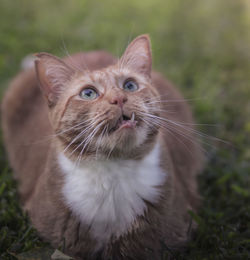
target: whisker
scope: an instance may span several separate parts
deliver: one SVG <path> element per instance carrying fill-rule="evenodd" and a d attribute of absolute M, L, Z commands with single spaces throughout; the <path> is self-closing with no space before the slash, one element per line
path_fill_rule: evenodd
<path fill-rule="evenodd" d="M 84 70 L 83 70 L 78 66 L 76 64 L 72 57 L 69 53 L 66 46 L 64 39 L 62 39 L 63 49 L 63 50 L 68 58 L 69 58 L 70 62 L 67 62 L 67 65 L 72 66 L 70 67 L 77 71 L 84 72 Z M 85 64 L 84 64 L 85 66 L 87 65 Z M 87 67 L 86 68 L 88 71 Z"/>
<path fill-rule="evenodd" d="M 164 129 L 171 131 L 169 132 L 175 133 L 183 137 L 187 140 L 191 142 L 195 145 L 198 143 L 191 137 L 193 136 L 190 136 L 181 131 L 181 130 L 169 125 L 167 126 L 163 124 L 160 124 L 160 126 Z M 214 146 L 210 144 L 199 138 L 198 140 L 202 143 L 208 146 L 212 147 Z M 204 148 L 200 147 L 200 148 L 203 152 L 207 154 L 207 152 Z"/>
<path fill-rule="evenodd" d="M 92 122 L 78 134 L 70 143 L 64 150 L 65 153 L 69 147 L 78 139 L 83 135 L 89 130 L 92 128 L 95 123 L 93 118 L 92 119 L 91 118 Z"/>
<path fill-rule="evenodd" d="M 92 141 L 94 136 L 95 136 L 100 129 L 103 125 L 104 124 L 106 123 L 104 122 L 102 122 L 98 124 L 94 129 L 88 136 L 89 137 L 85 138 L 83 142 L 80 143 L 82 144 L 78 145 L 77 150 L 85 141 L 85 143 L 81 151 L 81 155 L 87 146 L 88 147 Z M 76 149 L 73 151 L 74 152 Z M 87 148 L 86 151 L 87 153 Z"/>
<path fill-rule="evenodd" d="M 83 126 L 87 123 L 94 120 L 98 115 L 96 117 L 85 120 L 82 122 L 80 122 L 80 123 L 69 128 L 65 129 L 60 132 L 57 133 L 51 136 L 58 136 L 69 131 L 73 129 L 76 130 L 80 129 L 76 127 Z"/>
<path fill-rule="evenodd" d="M 184 98 L 179 98 L 175 99 L 171 98 L 172 99 L 165 99 L 165 98 L 170 96 L 169 93 L 165 93 L 167 94 L 162 94 L 158 96 L 147 98 L 149 99 L 145 99 L 142 101 L 146 102 L 150 101 L 152 102 L 156 101 L 157 102 L 178 102 L 193 101 L 203 99 L 204 99 L 207 97 L 193 98 L 188 99 Z M 164 96 L 164 100 L 163 98 Z"/>
<path fill-rule="evenodd" d="M 85 126 L 86 123 L 90 121 L 95 119 L 96 118 L 91 118 L 70 127 L 54 134 L 44 136 L 41 140 L 36 141 L 27 143 L 26 145 L 40 144 L 41 143 L 52 140 L 54 138 L 61 135 L 62 134 L 74 129 L 74 130 L 78 130 Z"/>
<path fill-rule="evenodd" d="M 173 131 L 174 133 L 178 134 L 188 140 L 195 144 L 194 140 L 190 134 L 195 134 L 199 137 L 199 141 L 204 144 L 213 147 L 210 143 L 205 142 L 202 138 L 206 138 L 208 139 L 220 141 L 228 144 L 228 143 L 221 139 L 209 136 L 198 131 L 194 129 L 188 127 L 185 125 L 195 125 L 197 124 L 182 123 L 178 122 L 178 123 L 171 120 L 147 113 L 140 111 L 136 111 L 143 116 L 150 118 L 150 122 L 151 124 L 155 124 L 162 128 L 167 130 L 169 133 L 169 131 Z M 201 148 L 205 153 L 206 151 Z"/>
<path fill-rule="evenodd" d="M 70 155 L 71 155 L 85 143 L 84 148 L 83 146 L 83 150 L 84 150 L 86 146 L 89 142 L 89 141 L 93 136 L 93 132 L 94 134 L 97 133 L 100 128 L 105 122 L 102 122 L 98 124 L 82 142 L 72 151 Z M 91 128 L 87 130 L 91 130 L 92 129 L 94 125 L 91 125 Z"/>
<path fill-rule="evenodd" d="M 175 135 L 177 133 L 175 132 L 170 131 L 173 129 L 169 129 L 164 127 L 164 129 L 180 143 L 184 146 L 187 151 L 193 156 L 193 153 L 192 155 L 191 151 L 185 143 Z M 152 127 L 152 124 L 156 126 L 157 125 L 162 128 L 162 126 L 157 124 L 156 122 L 148 121 L 148 125 Z M 147 122 L 147 120 L 140 118 L 145 122 Z M 206 153 L 206 151 L 202 148 L 200 149 Z M 189 137 L 184 136 L 187 138 Z M 187 139 L 190 141 L 192 140 Z"/>
<path fill-rule="evenodd" d="M 152 112 L 158 112 L 162 113 L 175 114 L 177 113 L 177 111 L 164 109 L 156 108 L 152 106 L 153 107 L 148 106 L 149 110 Z"/>
<path fill-rule="evenodd" d="M 116 145 L 115 141 L 107 156 L 106 160 L 110 160 L 109 159 L 112 153 L 113 152 Z"/>
<path fill-rule="evenodd" d="M 226 144 L 230 144 L 229 143 L 221 139 L 214 137 L 208 135 L 198 131 L 192 128 L 189 128 L 185 126 L 188 125 L 193 125 L 188 123 L 177 122 L 164 118 L 154 115 L 148 113 L 140 112 L 141 113 L 145 116 L 147 116 L 151 118 L 153 118 L 170 123 L 179 127 L 189 132 L 197 134 L 199 136 L 204 137 L 209 139 L 218 141 L 222 142 Z"/>
<path fill-rule="evenodd" d="M 96 154 L 96 158 L 97 160 L 97 156 L 101 142 L 103 138 L 106 133 L 108 128 L 108 123 L 103 129 L 100 135 L 97 140 L 96 145 L 97 143 Z"/>

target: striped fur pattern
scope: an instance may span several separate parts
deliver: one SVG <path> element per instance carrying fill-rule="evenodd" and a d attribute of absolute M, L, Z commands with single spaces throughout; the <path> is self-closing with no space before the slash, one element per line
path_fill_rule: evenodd
<path fill-rule="evenodd" d="M 177 90 L 158 73 L 151 70 L 152 62 L 150 42 L 148 35 L 141 35 L 131 42 L 119 60 L 108 53 L 103 51 L 80 53 L 61 59 L 46 53 L 39 53 L 35 62 L 35 68 L 24 70 L 12 81 L 3 99 L 2 106 L 2 124 L 5 145 L 14 176 L 18 183 L 18 189 L 23 207 L 28 213 L 34 226 L 43 238 L 57 248 L 64 248 L 65 253 L 77 259 L 114 259 L 119 260 L 132 259 L 136 260 L 161 259 L 163 248 L 177 249 L 183 246 L 190 237 L 191 231 L 195 230 L 187 210 L 196 210 L 199 204 L 196 177 L 202 167 L 202 151 L 198 142 L 190 108 Z"/>

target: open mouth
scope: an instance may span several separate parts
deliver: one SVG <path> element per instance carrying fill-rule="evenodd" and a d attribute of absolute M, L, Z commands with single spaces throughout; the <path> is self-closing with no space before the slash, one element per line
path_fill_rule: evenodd
<path fill-rule="evenodd" d="M 116 124 L 110 131 L 113 132 L 117 130 L 123 129 L 124 128 L 128 128 L 132 129 L 136 127 L 137 121 L 135 119 L 135 113 L 132 113 L 130 118 L 129 116 L 123 114 L 118 120 Z"/>

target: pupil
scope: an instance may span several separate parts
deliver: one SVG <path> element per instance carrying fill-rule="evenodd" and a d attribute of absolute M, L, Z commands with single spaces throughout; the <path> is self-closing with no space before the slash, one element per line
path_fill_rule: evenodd
<path fill-rule="evenodd" d="M 91 96 L 92 92 L 92 90 L 86 90 L 85 92 L 85 96 L 86 94 L 89 98 Z"/>
<path fill-rule="evenodd" d="M 127 85 L 128 89 L 131 89 L 129 90 L 133 89 L 133 84 L 130 82 L 128 82 Z"/>

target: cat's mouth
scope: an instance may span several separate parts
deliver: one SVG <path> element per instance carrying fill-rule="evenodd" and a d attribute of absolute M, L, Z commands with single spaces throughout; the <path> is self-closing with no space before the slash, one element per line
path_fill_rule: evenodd
<path fill-rule="evenodd" d="M 133 112 L 130 116 L 123 114 L 121 116 L 117 121 L 114 127 L 113 126 L 110 130 L 111 133 L 117 130 L 120 130 L 125 128 L 132 129 L 136 127 L 137 121 L 135 119 L 135 113 Z"/>

